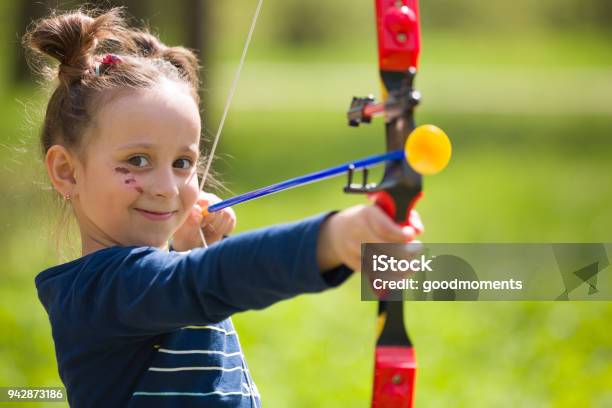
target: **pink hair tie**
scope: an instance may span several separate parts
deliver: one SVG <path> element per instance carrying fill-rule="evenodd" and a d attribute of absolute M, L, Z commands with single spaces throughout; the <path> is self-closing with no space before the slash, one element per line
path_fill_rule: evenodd
<path fill-rule="evenodd" d="M 101 58 L 96 56 L 96 61 L 94 67 L 92 68 L 94 75 L 99 76 L 101 75 L 100 66 L 104 65 L 108 67 L 116 65 L 122 62 L 121 58 L 119 56 L 112 54 L 108 54 Z"/>
<path fill-rule="evenodd" d="M 108 54 L 102 59 L 101 63 L 107 65 L 115 65 L 121 62 L 122 61 L 121 58 L 116 55 L 112 54 Z"/>

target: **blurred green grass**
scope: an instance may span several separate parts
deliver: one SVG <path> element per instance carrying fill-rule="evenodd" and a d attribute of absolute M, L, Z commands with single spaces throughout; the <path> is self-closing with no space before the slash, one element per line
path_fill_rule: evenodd
<path fill-rule="evenodd" d="M 439 32 L 424 34 L 425 47 L 417 85 L 424 96 L 418 115 L 419 123 L 433 122 L 448 131 L 455 147 L 452 162 L 442 175 L 426 178 L 426 196 L 418 206 L 427 227 L 425 242 L 588 242 L 611 241 L 612 158 L 612 62 L 609 41 L 595 33 L 540 34 L 536 37 L 459 35 Z M 612 406 L 612 305 L 603 302 L 543 303 L 411 303 L 406 305 L 408 326 L 418 351 L 417 406 L 560 406 Z M 377 91 L 373 43 L 350 43 L 292 50 L 253 45 L 223 137 L 216 168 L 223 182 L 235 193 L 383 150 L 381 123 L 353 130 L 345 125 L 344 113 L 351 96 Z M 39 95 L 30 87 L 21 88 L 3 82 L 0 103 L 0 187 L 3 197 L 0 214 L 2 260 L 0 267 L 0 385 L 59 386 L 50 331 L 45 314 L 36 297 L 33 279 L 37 272 L 57 262 L 49 233 L 54 216 L 37 150 L 36 129 Z M 357 278 L 341 288 L 321 295 L 300 297 L 262 312 L 248 312 L 235 317 L 248 361 L 267 407 L 368 407 L 373 358 L 375 304 L 360 302 Z M 272 196 L 237 208 L 240 231 L 290 220 L 363 202 L 363 198 L 343 195 L 341 178 Z M 207 128 L 215 130 L 220 107 L 233 70 L 236 46 L 218 52 L 224 63 L 209 66 L 211 107 Z M 42 404 L 15 404 L 22 407 Z"/>
<path fill-rule="evenodd" d="M 422 120 L 441 124 L 453 137 L 455 151 L 452 163 L 444 173 L 426 180 L 426 197 L 419 206 L 427 227 L 425 241 L 467 242 L 480 241 L 565 241 L 574 242 L 609 241 L 610 219 L 610 119 L 601 117 L 541 118 L 531 116 L 465 115 L 423 115 Z M 573 403 L 590 401 L 595 406 L 606 398 L 612 376 L 610 365 L 612 337 L 607 329 L 612 309 L 607 303 L 535 304 L 523 303 L 475 304 L 407 304 L 408 323 L 417 347 L 420 366 L 417 400 L 421 406 L 457 405 L 484 406 L 536 405 L 577 406 Z M 274 306 L 265 312 L 241 314 L 235 320 L 256 379 L 269 406 L 367 406 L 371 376 L 374 305 L 360 302 L 357 279 L 343 288 L 320 296 L 309 296 Z M 25 167 L 18 172 L 20 181 L 8 189 L 11 201 L 1 220 L 8 234 L 3 236 L 3 246 L 7 251 L 1 273 L 0 318 L 3 329 L 0 382 L 6 384 L 54 385 L 58 383 L 49 328 L 43 310 L 36 300 L 32 279 L 36 272 L 53 263 L 52 243 L 40 231 L 39 194 L 28 181 L 39 166 L 20 160 Z M 381 129 L 347 130 L 337 113 L 283 113 L 282 118 L 265 121 L 266 112 L 240 112 L 240 121 L 232 121 L 224 136 L 219 170 L 233 192 L 241 192 L 260 185 L 379 150 Z M 341 195 L 342 180 L 333 180 L 237 207 L 240 231 L 362 202 L 362 198 Z M 287 381 L 287 371 L 291 371 L 296 381 Z M 508 388 L 516 390 L 509 397 Z M 571 377 L 572 387 L 565 385 Z"/>

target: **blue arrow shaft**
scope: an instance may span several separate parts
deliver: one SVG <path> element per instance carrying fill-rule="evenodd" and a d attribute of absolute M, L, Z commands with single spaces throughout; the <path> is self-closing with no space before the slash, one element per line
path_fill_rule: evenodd
<path fill-rule="evenodd" d="M 355 170 L 368 167 L 388 161 L 401 160 L 405 160 L 405 154 L 403 150 L 398 150 L 372 156 L 361 159 L 312 173 L 290 179 L 268 186 L 257 189 L 222 201 L 212 205 L 208 209 L 209 214 L 223 209 L 232 206 L 261 197 L 299 186 L 308 184 L 336 176 L 347 172 L 350 170 Z"/>

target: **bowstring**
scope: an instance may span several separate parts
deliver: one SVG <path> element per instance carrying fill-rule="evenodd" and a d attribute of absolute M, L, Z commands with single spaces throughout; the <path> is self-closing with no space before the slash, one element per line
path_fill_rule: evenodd
<path fill-rule="evenodd" d="M 264 0 L 259 0 L 251 22 L 250 28 L 242 51 L 241 57 L 232 82 L 226 101 L 218 129 L 217 129 L 205 168 L 202 177 L 199 188 L 198 197 L 203 190 L 204 185 L 209 174 L 211 166 L 218 143 L 228 114 L 237 86 L 246 57 L 247 53 L 260 12 Z M 208 246 L 202 228 L 198 228 L 200 236 L 204 249 Z"/>
<path fill-rule="evenodd" d="M 198 196 L 202 192 L 206 180 L 209 174 L 214 155 L 234 96 L 247 53 L 260 12 L 264 0 L 258 0 L 258 4 L 254 13 L 239 63 L 237 68 L 228 94 L 219 126 L 216 133 L 202 177 L 199 188 Z M 242 356 L 242 367 L 245 373 L 247 380 L 251 402 L 251 406 L 257 406 L 254 394 L 255 390 L 251 381 L 250 374 L 247 369 L 241 347 L 239 345 Z M 207 244 L 202 227 L 198 228 L 203 247 L 207 249 Z"/>

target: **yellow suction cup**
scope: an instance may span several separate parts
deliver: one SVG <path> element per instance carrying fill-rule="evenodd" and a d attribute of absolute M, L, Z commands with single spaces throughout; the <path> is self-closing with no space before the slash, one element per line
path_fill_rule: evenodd
<path fill-rule="evenodd" d="M 450 140 L 443 130 L 433 125 L 423 125 L 416 128 L 412 131 L 407 139 L 405 146 L 405 151 L 407 160 L 411 167 L 417 172 L 424 175 L 430 175 L 435 174 L 443 170 L 447 165 L 450 159 L 452 150 Z"/>

